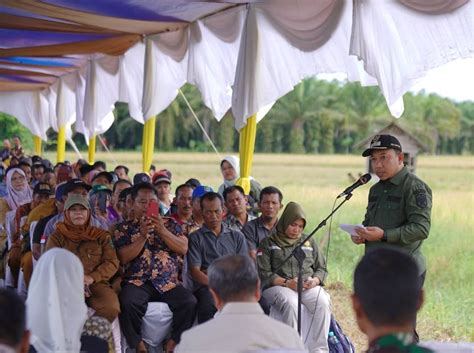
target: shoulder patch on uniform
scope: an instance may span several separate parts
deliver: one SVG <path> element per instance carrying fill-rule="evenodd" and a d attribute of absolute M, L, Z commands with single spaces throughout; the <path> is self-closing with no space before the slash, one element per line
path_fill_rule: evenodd
<path fill-rule="evenodd" d="M 428 202 L 426 194 L 427 193 L 423 191 L 421 192 L 417 192 L 415 195 L 416 205 L 421 208 L 425 208 L 428 206 Z"/>

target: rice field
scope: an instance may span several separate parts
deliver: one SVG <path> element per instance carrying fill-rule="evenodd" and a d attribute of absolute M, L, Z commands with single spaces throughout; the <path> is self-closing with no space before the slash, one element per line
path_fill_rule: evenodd
<path fill-rule="evenodd" d="M 451 340 L 474 341 L 474 158 L 470 156 L 421 156 L 418 161 L 417 174 L 431 186 L 433 193 L 432 227 L 429 238 L 424 242 L 423 251 L 427 259 L 428 269 L 425 286 L 426 302 L 419 315 L 419 332 L 422 340 Z M 280 188 L 284 195 L 284 202 L 295 201 L 302 204 L 310 221 L 305 231 L 310 231 L 331 211 L 335 197 L 347 186 L 352 183 L 347 174 L 365 173 L 366 163 L 363 157 L 342 155 L 296 155 L 256 154 L 252 174 L 263 186 L 274 185 Z M 330 238 L 328 262 L 329 276 L 328 281 L 336 316 L 359 348 L 363 348 L 365 343 L 362 335 L 357 329 L 349 305 L 352 272 L 363 251 L 362 247 L 355 246 L 346 234 L 337 228 L 340 223 L 360 223 L 364 216 L 369 185 L 356 190 L 350 201 L 343 206 L 328 225 L 315 235 L 318 240 Z M 197 178 L 204 184 L 217 188 L 221 181 L 218 155 L 207 153 L 166 153 L 156 152 L 154 162 L 157 168 L 167 168 L 173 172 L 173 187 L 177 186 L 191 177 Z M 98 153 L 96 159 L 106 161 L 111 170 L 116 162 L 130 166 L 131 174 L 141 171 L 141 155 L 137 152 L 118 152 L 113 154 Z M 78 156 L 68 153 L 66 157 L 73 161 Z M 47 154 L 54 161 L 55 154 Z"/>

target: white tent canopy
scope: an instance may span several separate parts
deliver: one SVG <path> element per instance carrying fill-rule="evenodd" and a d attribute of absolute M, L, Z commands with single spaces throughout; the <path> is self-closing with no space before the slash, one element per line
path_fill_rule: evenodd
<path fill-rule="evenodd" d="M 152 21 L 136 21 L 115 19 L 113 31 L 122 20 L 130 25 L 130 32 L 143 34 L 142 40 L 132 42 L 122 55 L 110 55 L 99 52 L 83 54 L 73 46 L 59 59 L 69 60 L 72 64 L 61 69 L 29 66 L 19 81 L 17 74 L 0 79 L 0 111 L 14 115 L 37 136 L 46 139 L 46 131 L 51 127 L 55 130 L 76 123 L 76 129 L 88 139 L 107 130 L 113 122 L 111 111 L 116 101 L 128 102 L 132 117 L 142 123 L 163 111 L 175 98 L 180 87 L 187 82 L 197 86 L 205 103 L 219 120 L 231 107 L 237 130 L 245 126 L 247 119 L 293 89 L 304 78 L 323 73 L 345 73 L 349 80 L 379 86 L 393 115 L 399 117 L 403 111 L 403 94 L 429 70 L 456 59 L 474 57 L 474 1 L 462 0 L 430 1 L 408 0 L 291 0 L 260 1 L 242 5 L 235 1 L 194 3 L 179 1 L 180 6 L 166 8 L 168 15 L 185 16 L 189 23 L 170 22 L 169 32 L 156 33 L 160 27 Z M 65 17 L 50 4 L 44 8 L 30 5 L 41 1 L 26 0 L 21 2 L 23 12 L 56 20 L 66 26 Z M 23 46 L 19 45 L 10 47 L 1 45 L 0 54 L 0 70 L 25 70 L 25 66 L 1 60 Z M 0 11 L 21 6 L 12 1 L 6 1 Z M 32 55 L 47 56 L 47 46 L 39 55 L 34 49 Z M 64 6 L 68 0 L 48 1 Z M 95 24 L 107 27 L 109 22 Z"/>

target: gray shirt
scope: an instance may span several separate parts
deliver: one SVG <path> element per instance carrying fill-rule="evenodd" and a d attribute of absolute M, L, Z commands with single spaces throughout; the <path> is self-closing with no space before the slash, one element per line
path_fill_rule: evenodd
<path fill-rule="evenodd" d="M 205 271 L 213 261 L 220 257 L 227 255 L 233 255 L 237 254 L 244 255 L 248 255 L 248 248 L 243 234 L 239 231 L 233 230 L 222 224 L 221 232 L 218 237 L 204 225 L 199 229 L 189 235 L 189 241 L 187 259 L 189 267 L 196 267 L 198 266 Z"/>
<path fill-rule="evenodd" d="M 257 250 L 262 240 L 268 237 L 273 229 L 270 230 L 266 228 L 263 221 L 261 217 L 259 217 L 246 223 L 243 227 L 242 231 L 246 239 L 248 246 L 250 250 Z"/>

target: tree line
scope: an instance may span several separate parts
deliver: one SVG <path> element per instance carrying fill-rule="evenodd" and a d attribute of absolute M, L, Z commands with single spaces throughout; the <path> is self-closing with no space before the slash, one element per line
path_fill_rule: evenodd
<path fill-rule="evenodd" d="M 357 143 L 394 121 L 421 141 L 428 149 L 427 153 L 436 154 L 474 154 L 474 101 L 455 102 L 447 98 L 423 92 L 417 94 L 409 93 L 404 95 L 405 111 L 400 119 L 392 118 L 378 87 L 361 87 L 359 83 L 332 82 L 306 78 L 294 90 L 278 100 L 267 115 L 257 126 L 256 152 L 275 153 L 318 153 L 322 154 L 341 153 L 358 153 Z M 179 150 L 210 151 L 211 147 L 183 99 L 178 96 L 167 109 L 157 117 L 155 146 L 158 150 L 171 151 Z M 206 131 L 218 149 L 223 152 L 238 151 L 238 134 L 233 125 L 233 120 L 230 110 L 219 123 L 214 118 L 211 112 L 203 103 L 199 92 L 194 86 L 185 85 L 182 90 Z M 142 137 L 142 125 L 133 120 L 129 113 L 127 104 L 117 103 L 115 107 L 115 121 L 112 127 L 104 134 L 111 149 L 129 150 L 134 149 L 141 149 Z M 0 113 L 0 125 L 6 125 L 7 129 L 1 129 L 0 134 L 5 138 L 17 134 L 24 138 L 28 136 L 28 131 L 17 123 L 15 119 Z M 56 134 L 51 130 L 48 134 L 49 140 L 45 148 L 55 148 Z M 80 148 L 85 148 L 84 137 L 77 134 L 73 138 Z"/>

